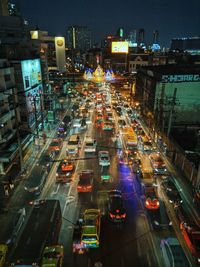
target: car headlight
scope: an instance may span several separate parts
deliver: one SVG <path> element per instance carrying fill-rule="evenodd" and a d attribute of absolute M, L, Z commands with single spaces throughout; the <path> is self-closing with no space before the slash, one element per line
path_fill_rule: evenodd
<path fill-rule="evenodd" d="M 34 191 L 35 190 L 36 192 L 39 188 L 40 187 L 35 187 Z"/>
<path fill-rule="evenodd" d="M 159 223 L 158 221 L 154 221 L 155 225 L 157 225 L 158 227 Z"/>
<path fill-rule="evenodd" d="M 168 201 L 171 203 L 173 203 L 173 201 L 171 200 Z"/>
<path fill-rule="evenodd" d="M 169 224 L 169 226 L 172 226 L 172 221 L 170 221 Z"/>

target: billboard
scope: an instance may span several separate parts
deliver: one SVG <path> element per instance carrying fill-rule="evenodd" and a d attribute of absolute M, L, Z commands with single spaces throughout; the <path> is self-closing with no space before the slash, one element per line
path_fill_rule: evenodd
<path fill-rule="evenodd" d="M 41 106 L 44 104 L 40 102 L 42 98 L 41 95 L 43 92 L 42 81 L 41 74 L 41 70 L 40 59 L 34 59 L 32 60 L 25 60 L 21 61 L 21 66 L 24 88 L 26 100 L 26 105 L 28 113 L 28 123 L 30 127 L 35 123 L 35 111 L 39 116 L 41 112 Z"/>
<path fill-rule="evenodd" d="M 65 38 L 63 37 L 55 37 L 55 41 L 56 55 L 56 59 L 57 69 L 61 72 L 65 72 L 66 70 L 66 63 L 65 46 Z"/>
<path fill-rule="evenodd" d="M 128 53 L 128 49 L 129 45 L 127 41 L 118 41 L 116 42 L 112 42 L 111 53 L 123 53 L 127 54 Z"/>

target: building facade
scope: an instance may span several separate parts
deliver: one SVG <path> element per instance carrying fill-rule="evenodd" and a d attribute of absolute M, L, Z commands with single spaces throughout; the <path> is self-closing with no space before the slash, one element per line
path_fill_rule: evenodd
<path fill-rule="evenodd" d="M 148 118 L 150 114 L 154 121 L 158 125 L 164 130 L 168 130 L 170 120 L 171 122 L 171 127 L 183 127 L 186 125 L 200 125 L 200 68 L 196 66 L 162 65 L 164 66 L 154 66 L 144 67 L 139 70 L 136 77 L 136 98 L 141 104 L 141 109 L 142 115 Z"/>
<path fill-rule="evenodd" d="M 14 68 L 10 66 L 9 62 L 5 59 L 0 59 L 0 174 L 6 173 L 14 163 L 16 161 L 16 157 L 18 152 L 17 133 L 17 126 L 20 122 L 19 108 L 16 103 L 17 103 L 16 85 L 14 75 Z"/>
<path fill-rule="evenodd" d="M 87 29 L 89 28 L 85 26 L 69 26 L 67 30 L 67 36 L 66 41 L 67 41 L 66 45 L 68 48 L 77 50 L 86 51 L 91 48 L 92 44 L 91 30 Z"/>
<path fill-rule="evenodd" d="M 186 38 L 175 38 L 171 40 L 171 50 L 177 50 L 186 51 L 192 54 L 200 54 L 200 37 L 188 37 Z"/>

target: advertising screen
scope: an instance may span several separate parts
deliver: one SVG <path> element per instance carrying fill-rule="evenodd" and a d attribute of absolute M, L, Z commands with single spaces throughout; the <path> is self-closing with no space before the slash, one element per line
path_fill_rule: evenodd
<path fill-rule="evenodd" d="M 111 52 L 114 53 L 123 53 L 127 54 L 128 53 L 128 49 L 129 45 L 127 41 L 119 41 L 117 42 L 112 42 L 112 48 Z"/>
<path fill-rule="evenodd" d="M 36 112 L 38 116 L 41 112 L 41 95 L 43 92 L 42 82 L 41 75 L 41 70 L 40 59 L 36 59 L 32 60 L 25 60 L 21 61 L 21 65 L 23 80 L 24 88 L 26 99 L 27 110 L 29 115 L 28 116 L 29 126 L 33 125 L 35 121 L 35 112 Z"/>

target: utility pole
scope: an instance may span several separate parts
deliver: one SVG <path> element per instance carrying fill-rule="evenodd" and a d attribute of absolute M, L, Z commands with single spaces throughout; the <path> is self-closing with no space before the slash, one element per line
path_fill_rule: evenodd
<path fill-rule="evenodd" d="M 17 93 L 16 95 L 13 87 L 12 91 L 13 97 L 14 110 L 15 114 L 16 128 L 17 140 L 19 151 L 20 168 L 21 171 L 23 171 L 23 158 L 22 149 L 22 145 L 20 137 L 20 133 L 19 128 L 20 127 L 19 123 L 18 114 L 17 110 L 18 104 L 16 100 L 16 97 Z"/>
<path fill-rule="evenodd" d="M 44 120 L 43 107 L 43 98 L 41 93 L 39 94 L 40 96 L 40 102 L 41 116 L 42 130 L 44 129 Z"/>
<path fill-rule="evenodd" d="M 174 91 L 172 99 L 170 111 L 168 125 L 167 134 L 167 136 L 168 138 L 171 130 L 172 118 L 172 117 L 174 113 L 174 109 L 176 104 L 176 98 L 177 88 L 174 88 Z"/>
<path fill-rule="evenodd" d="M 163 119 L 164 109 L 164 104 L 165 88 L 165 83 L 162 83 L 161 92 L 159 106 L 159 118 L 158 123 L 159 121 L 159 126 L 162 125 L 163 120 L 164 118 Z"/>
<path fill-rule="evenodd" d="M 34 107 L 35 123 L 35 127 L 37 135 L 38 140 L 39 138 L 39 132 L 38 128 L 37 113 L 36 102 L 36 98 L 34 95 L 33 99 Z"/>

